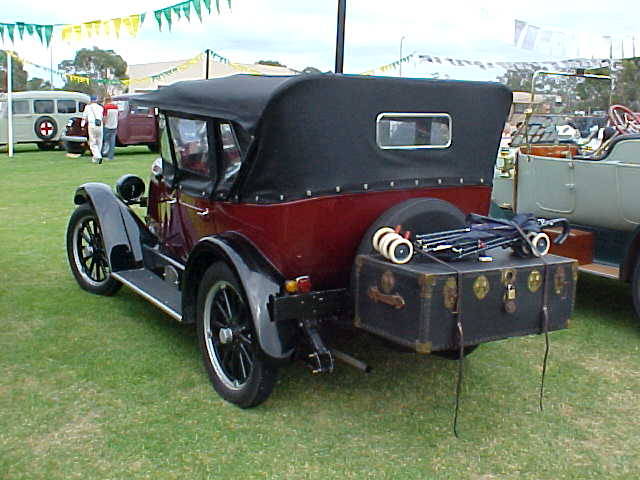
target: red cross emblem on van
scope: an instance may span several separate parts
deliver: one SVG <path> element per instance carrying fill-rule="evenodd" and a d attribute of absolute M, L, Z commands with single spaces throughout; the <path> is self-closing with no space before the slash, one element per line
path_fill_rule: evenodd
<path fill-rule="evenodd" d="M 41 123 L 40 127 L 40 131 L 43 136 L 48 137 L 53 132 L 54 128 L 52 123 L 48 121 L 45 121 Z"/>

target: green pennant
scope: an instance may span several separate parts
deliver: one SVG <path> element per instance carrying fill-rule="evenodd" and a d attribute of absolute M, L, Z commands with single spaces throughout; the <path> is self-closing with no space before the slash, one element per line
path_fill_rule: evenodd
<path fill-rule="evenodd" d="M 146 17 L 146 12 L 141 14 L 140 15 L 140 25 L 142 25 L 143 24 Z"/>
<path fill-rule="evenodd" d="M 22 22 L 16 22 L 16 24 L 18 28 L 19 35 L 21 40 L 23 39 L 23 35 L 25 28 L 25 24 Z"/>
<path fill-rule="evenodd" d="M 203 0 L 204 3 L 206 8 L 209 14 L 211 13 L 211 0 Z"/>
<path fill-rule="evenodd" d="M 228 6 L 228 7 L 231 11 L 231 0 L 227 0 Z"/>
<path fill-rule="evenodd" d="M 156 10 L 155 12 L 154 10 L 154 15 L 158 24 L 158 27 L 161 32 L 162 28 L 162 10 Z"/>
<path fill-rule="evenodd" d="M 35 29 L 38 36 L 42 44 L 43 42 L 44 44 L 44 39 L 42 29 L 43 31 L 43 26 L 41 25 L 35 25 Z"/>
<path fill-rule="evenodd" d="M 168 7 L 162 10 L 167 23 L 169 27 L 169 30 L 171 30 L 172 20 L 172 11 L 171 7 Z"/>
<path fill-rule="evenodd" d="M 201 23 L 202 21 L 201 9 L 201 5 L 200 1 L 202 0 L 191 0 L 197 15 L 200 21 Z"/>
<path fill-rule="evenodd" d="M 53 25 L 45 25 L 44 28 L 46 45 L 48 48 L 50 44 L 53 31 Z"/>
<path fill-rule="evenodd" d="M 31 37 L 34 33 L 34 25 L 32 24 L 25 24 L 25 27 L 27 32 Z"/>
<path fill-rule="evenodd" d="M 186 1 L 181 4 L 182 9 L 184 16 L 188 19 L 186 20 L 190 21 L 190 15 L 191 11 L 190 7 L 191 3 L 190 1 Z"/>
<path fill-rule="evenodd" d="M 4 44 L 4 34 L 5 26 L 4 24 L 0 24 L 0 38 Z"/>
<path fill-rule="evenodd" d="M 173 11 L 178 18 L 179 20 L 181 17 L 181 6 L 182 5 L 178 4 L 171 7 Z"/>
<path fill-rule="evenodd" d="M 14 36 L 15 24 L 6 24 L 7 30 L 8 35 L 13 44 L 14 41 Z"/>

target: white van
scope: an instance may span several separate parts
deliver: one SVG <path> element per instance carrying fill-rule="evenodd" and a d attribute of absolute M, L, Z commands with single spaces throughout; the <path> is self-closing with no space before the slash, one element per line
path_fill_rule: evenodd
<path fill-rule="evenodd" d="M 64 133 L 65 125 L 71 117 L 78 116 L 89 102 L 89 96 L 83 93 L 64 91 L 28 91 L 12 93 L 13 115 L 13 143 L 36 143 L 41 150 L 51 150 L 59 143 L 60 136 Z M 0 145 L 8 143 L 8 115 L 7 94 L 0 94 Z"/>

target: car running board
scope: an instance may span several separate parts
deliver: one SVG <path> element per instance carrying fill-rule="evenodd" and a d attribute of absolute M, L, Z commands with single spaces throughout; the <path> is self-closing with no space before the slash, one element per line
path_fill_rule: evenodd
<path fill-rule="evenodd" d="M 142 269 L 125 270 L 111 273 L 111 276 L 160 309 L 178 321 L 182 321 L 181 302 L 181 293 L 177 287 L 173 286 L 147 269 L 141 268 Z"/>

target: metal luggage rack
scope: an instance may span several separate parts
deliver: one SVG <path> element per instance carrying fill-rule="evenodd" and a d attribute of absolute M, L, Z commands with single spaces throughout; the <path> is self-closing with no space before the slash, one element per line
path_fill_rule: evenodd
<path fill-rule="evenodd" d="M 406 264 L 416 255 L 424 255 L 447 261 L 456 261 L 476 256 L 481 261 L 491 261 L 491 257 L 487 255 L 488 251 L 499 247 L 512 249 L 518 257 L 542 257 L 548 253 L 552 242 L 548 235 L 542 229 L 560 226 L 563 230 L 552 243 L 559 245 L 563 243 L 569 235 L 570 227 L 568 221 L 563 218 L 549 219 L 537 218 L 530 214 L 519 214 L 508 220 L 494 218 L 471 213 L 467 217 L 466 226 L 461 228 L 431 233 L 417 233 L 413 235 L 410 231 L 402 231 L 402 226 L 390 227 L 382 227 L 374 233 L 372 239 L 373 249 L 394 264 Z"/>

